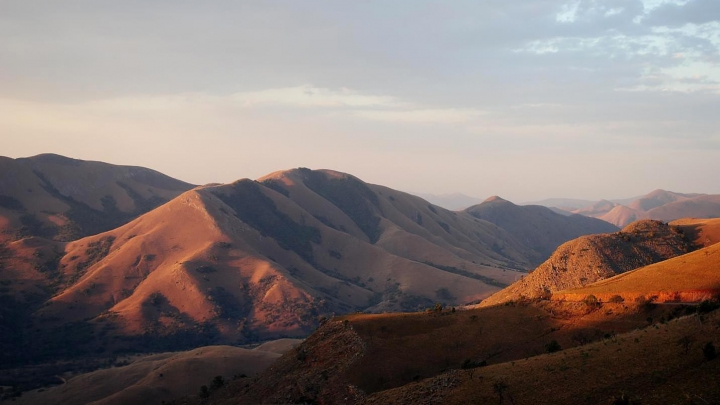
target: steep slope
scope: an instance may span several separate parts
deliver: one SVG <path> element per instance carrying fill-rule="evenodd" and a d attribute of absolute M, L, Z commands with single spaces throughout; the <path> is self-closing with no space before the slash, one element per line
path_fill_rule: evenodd
<path fill-rule="evenodd" d="M 480 306 L 490 306 L 523 299 L 545 297 L 560 290 L 582 286 L 651 264 L 672 258 L 688 252 L 694 248 L 693 241 L 681 230 L 658 221 L 645 220 L 636 222 L 616 233 L 584 236 L 561 245 L 550 258 L 528 275 L 482 302 Z"/>
<path fill-rule="evenodd" d="M 539 206 L 518 206 L 499 197 L 492 197 L 481 204 L 469 208 L 464 211 L 477 218 L 494 223 L 514 236 L 518 242 L 526 246 L 534 251 L 533 260 L 535 264 L 540 263 L 548 257 L 561 244 L 582 235 L 617 231 L 617 228 L 603 221 L 579 215 L 565 216 L 556 213 L 545 207 Z M 498 250 L 502 251 L 505 246 L 498 246 Z"/>
<path fill-rule="evenodd" d="M 271 342 L 255 349 L 249 349 L 227 346 L 212 346 L 195 349 L 187 352 L 155 354 L 140 358 L 125 366 L 104 369 L 76 376 L 68 380 L 65 384 L 45 390 L 26 393 L 16 402 L 22 404 L 72 405 L 92 403 L 97 405 L 124 404 L 158 404 L 177 398 L 199 392 L 202 385 L 211 386 L 211 381 L 219 374 L 225 382 L 242 375 L 252 377 L 264 370 L 285 352 L 301 341 L 284 339 L 283 341 Z"/>
<path fill-rule="evenodd" d="M 38 236 L 65 241 L 113 229 L 175 197 L 194 186 L 149 169 L 139 167 L 110 165 L 105 163 L 79 160 L 51 154 L 44 154 L 28 158 L 13 159 L 0 156 L 0 240 L 15 239 L 25 236 Z"/>

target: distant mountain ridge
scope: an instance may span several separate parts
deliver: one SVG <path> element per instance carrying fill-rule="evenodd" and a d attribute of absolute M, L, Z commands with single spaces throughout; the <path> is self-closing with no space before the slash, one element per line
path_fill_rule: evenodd
<path fill-rule="evenodd" d="M 541 201 L 540 204 L 548 206 L 555 210 L 562 210 L 572 213 L 601 219 L 617 226 L 623 227 L 635 221 L 645 219 L 652 219 L 661 220 L 666 222 L 678 219 L 691 217 L 700 218 L 711 218 L 720 217 L 720 195 L 712 195 L 693 193 L 679 193 L 658 189 L 643 196 L 629 199 L 603 200 L 593 202 L 589 201 L 583 206 L 578 207 L 574 202 L 580 202 L 584 200 L 560 199 L 550 199 Z"/>
<path fill-rule="evenodd" d="M 99 162 L 77 160 L 54 154 L 44 154 L 31 157 L 14 159 L 0 156 L 0 240 L 15 239 L 25 236 L 37 236 L 64 241 L 95 234 L 115 228 L 140 215 L 145 213 L 190 189 L 194 186 L 150 169 L 131 166 L 120 166 Z"/>

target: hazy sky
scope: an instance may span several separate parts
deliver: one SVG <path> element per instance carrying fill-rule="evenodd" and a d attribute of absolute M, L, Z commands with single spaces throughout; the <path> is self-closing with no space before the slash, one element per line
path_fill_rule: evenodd
<path fill-rule="evenodd" d="M 517 202 L 547 197 L 612 198 L 637 195 L 659 188 L 683 192 L 720 192 L 720 0 L 630 0 L 584 1 L 522 0 L 446 1 L 204 1 L 1 0 L 0 5 L 0 156 L 21 157 L 50 151 L 77 158 L 146 166 L 193 183 L 225 182 L 294 167 L 329 168 L 352 173 L 365 180 L 404 190 L 435 193 L 461 192 L 480 197 L 497 194 Z"/>

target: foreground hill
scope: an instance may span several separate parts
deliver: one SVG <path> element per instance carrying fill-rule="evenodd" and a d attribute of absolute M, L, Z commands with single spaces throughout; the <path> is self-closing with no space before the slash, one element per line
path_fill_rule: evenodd
<path fill-rule="evenodd" d="M 696 309 L 687 307 L 661 307 L 647 308 L 634 303 L 619 304 L 605 303 L 599 308 L 591 308 L 581 303 L 546 302 L 517 306 L 501 306 L 463 311 L 448 311 L 419 314 L 351 315 L 327 322 L 294 351 L 283 356 L 251 383 L 234 383 L 202 402 L 195 396 L 174 402 L 180 404 L 245 404 L 312 403 L 353 404 L 360 403 L 397 404 L 444 403 L 460 382 L 478 385 L 489 379 L 493 381 L 513 374 L 511 367 L 526 363 L 532 365 L 537 378 L 546 378 L 547 373 L 558 370 L 559 357 L 546 369 L 544 360 L 549 347 L 554 351 L 565 348 L 579 358 L 581 353 L 570 348 L 600 341 L 599 346 L 625 339 L 620 335 L 648 325 L 647 318 L 669 319 Z M 615 386 L 604 386 L 598 376 L 600 368 L 587 371 L 597 382 L 589 387 L 572 386 L 578 393 L 602 388 L 600 396 L 609 392 L 619 395 L 623 389 Z M 699 341 L 717 326 L 708 322 L 693 332 L 693 337 Z M 620 359 L 615 345 L 611 352 L 603 353 L 599 363 Z M 464 396 L 448 403 L 473 403 L 470 398 Z M 644 335 L 642 343 L 655 347 L 648 336 Z M 647 361 L 656 351 L 638 359 Z M 463 380 L 454 380 L 458 373 L 465 375 Z M 558 372 L 550 376 L 557 384 Z M 586 403 L 604 403 L 607 398 Z M 500 374 L 493 373 L 499 366 L 504 372 Z M 696 352 L 691 364 L 699 360 Z M 510 386 L 520 388 L 519 381 Z M 679 349 L 671 355 L 680 356 Z M 667 369 L 659 368 L 664 376 Z M 550 402 L 554 397 L 542 399 Z M 666 344 L 664 340 L 654 342 Z"/>
<path fill-rule="evenodd" d="M 491 197 L 481 204 L 469 208 L 464 211 L 479 219 L 491 222 L 515 236 L 519 242 L 533 249 L 533 261 L 536 265 L 546 259 L 560 244 L 583 235 L 618 231 L 616 227 L 595 219 L 579 215 L 563 216 L 543 206 L 519 206 L 498 197 Z M 498 250 L 503 250 L 504 246 L 497 246 Z"/>
<path fill-rule="evenodd" d="M 694 248 L 694 242 L 679 228 L 657 221 L 646 220 L 633 223 L 617 233 L 584 236 L 565 243 L 558 248 L 549 259 L 539 266 L 529 275 L 483 301 L 480 306 L 495 305 L 510 301 L 548 296 L 557 291 L 581 286 L 654 263 L 669 259 L 686 253 Z"/>
<path fill-rule="evenodd" d="M 84 161 L 51 154 L 45 154 L 27 158 L 13 159 L 0 156 L 0 241 L 27 236 L 36 236 L 67 241 L 113 229 L 179 195 L 193 186 L 149 169 L 138 167 L 113 165 L 100 162 Z"/>
<path fill-rule="evenodd" d="M 550 405 L 565 404 L 659 404 L 717 404 L 720 397 L 720 361 L 714 353 L 720 343 L 718 325 L 720 312 L 716 310 L 709 314 L 687 316 L 625 333 L 610 336 L 602 341 L 560 351 L 472 370 L 452 370 L 437 376 L 397 388 L 375 393 L 356 402 L 362 404 L 464 404 L 473 403 L 546 404 Z"/>
<path fill-rule="evenodd" d="M 241 376 L 253 377 L 265 369 L 283 354 L 299 344 L 300 340 L 285 339 L 264 344 L 252 350 L 243 348 L 227 346 L 208 346 L 185 352 L 156 354 L 143 357 L 124 366 L 109 368 L 72 377 L 62 385 L 43 390 L 39 390 L 24 394 L 16 403 L 22 404 L 69 405 L 93 403 L 97 405 L 126 404 L 130 403 L 138 405 L 163 403 L 169 400 L 198 393 L 202 384 L 210 388 L 216 376 L 221 376 L 224 381 L 230 381 Z"/>

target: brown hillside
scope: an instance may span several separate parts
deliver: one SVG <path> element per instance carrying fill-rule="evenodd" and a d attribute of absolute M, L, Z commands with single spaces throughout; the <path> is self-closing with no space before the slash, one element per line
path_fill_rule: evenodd
<path fill-rule="evenodd" d="M 609 278 L 581 288 L 564 290 L 553 294 L 552 300 L 581 300 L 589 295 L 593 295 L 601 301 L 608 301 L 617 295 L 628 301 L 647 299 L 659 302 L 697 302 L 715 297 L 720 295 L 720 244 L 715 244 L 708 247 L 684 255 Z"/>
<path fill-rule="evenodd" d="M 465 212 L 477 218 L 493 223 L 513 235 L 519 243 L 527 246 L 535 252 L 532 260 L 536 263 L 542 263 L 560 244 L 583 235 L 618 231 L 617 228 L 603 221 L 579 215 L 564 216 L 556 213 L 546 207 L 529 205 L 530 206 L 519 206 L 498 197 L 491 197 L 483 203 L 466 209 Z M 499 251 L 504 249 L 503 245 L 498 247 Z"/>
<path fill-rule="evenodd" d="M 480 306 L 489 306 L 520 299 L 542 297 L 563 289 L 578 287 L 644 266 L 684 254 L 693 248 L 693 242 L 681 230 L 658 221 L 645 220 L 633 223 L 617 233 L 585 236 L 561 245 L 550 258 L 527 276 L 483 301 Z"/>
<path fill-rule="evenodd" d="M 471 370 L 452 370 L 442 375 L 371 395 L 358 404 L 459 404 L 543 404 L 552 405 L 573 404 L 655 404 L 660 405 L 683 404 L 717 404 L 720 397 L 720 359 L 708 360 L 703 354 L 703 348 L 710 342 L 716 347 L 720 346 L 720 311 L 715 311 L 707 315 L 692 315 L 629 332 L 612 336 L 599 342 L 542 355 Z"/>
<path fill-rule="evenodd" d="M 45 154 L 27 158 L 15 159 L 0 157 L 0 240 L 15 239 L 25 236 L 38 236 L 65 241 L 95 234 L 115 228 L 175 197 L 194 186 L 149 169 L 138 167 L 112 165 L 100 162 L 84 161 L 51 154 Z"/>
<path fill-rule="evenodd" d="M 294 351 L 283 356 L 251 384 L 232 384 L 226 389 L 213 394 L 206 403 L 217 404 L 331 403 L 336 404 L 363 403 L 364 399 L 383 395 L 383 391 L 403 386 L 444 373 L 451 369 L 517 362 L 545 353 L 547 343 L 555 340 L 565 349 L 647 325 L 647 317 L 667 317 L 673 309 L 659 307 L 645 311 L 633 304 L 603 304 L 602 312 L 578 303 L 546 303 L 532 305 L 504 306 L 453 312 L 449 311 L 414 314 L 353 315 L 327 322 Z M 185 404 L 201 403 L 198 398 L 189 397 L 176 403 Z M 415 395 L 406 404 L 414 403 Z"/>
<path fill-rule="evenodd" d="M 202 385 L 211 386 L 211 382 L 217 375 L 222 376 L 225 381 L 230 381 L 235 377 L 243 375 L 251 377 L 264 370 L 285 352 L 301 341 L 286 339 L 278 342 L 272 342 L 252 350 L 228 346 L 212 346 L 195 349 L 187 352 L 155 354 L 140 358 L 125 366 L 110 368 L 76 376 L 68 380 L 65 384 L 48 389 L 25 393 L 16 403 L 23 404 L 68 405 L 93 403 L 98 405 L 125 404 L 158 404 L 177 398 L 198 393 Z"/>

